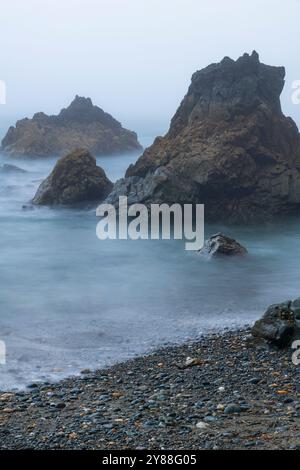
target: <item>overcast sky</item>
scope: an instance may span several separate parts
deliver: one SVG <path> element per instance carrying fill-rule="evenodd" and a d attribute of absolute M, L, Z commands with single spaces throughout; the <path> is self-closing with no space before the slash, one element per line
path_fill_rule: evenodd
<path fill-rule="evenodd" d="M 299 30 L 300 4 L 298 0 L 169 0 L 1 0 L 0 11 L 1 64 L 0 79 L 5 80 L 7 87 L 7 106 L 0 105 L 0 117 L 2 124 L 8 120 L 26 116 L 42 110 L 48 113 L 56 113 L 70 102 L 76 94 L 92 97 L 93 101 L 125 124 L 140 130 L 142 122 L 156 122 L 163 129 L 168 123 L 186 92 L 193 72 L 221 59 L 226 55 L 235 59 L 246 51 L 257 50 L 263 62 L 275 65 L 285 65 L 287 73 L 286 88 L 282 99 L 284 111 L 295 119 L 300 127 L 300 106 L 293 105 L 291 99 L 291 85 L 293 80 L 300 80 L 300 49 Z"/>

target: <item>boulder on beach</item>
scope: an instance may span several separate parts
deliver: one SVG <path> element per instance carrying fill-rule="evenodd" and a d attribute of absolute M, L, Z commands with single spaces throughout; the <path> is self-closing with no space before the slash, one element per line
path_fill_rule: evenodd
<path fill-rule="evenodd" d="M 293 300 L 291 304 L 291 308 L 293 311 L 295 315 L 296 320 L 300 320 L 300 298 L 296 298 L 298 299 Z"/>
<path fill-rule="evenodd" d="M 94 155 L 104 155 L 134 151 L 140 151 L 142 148 L 138 141 L 136 133 L 126 129 L 112 116 L 93 104 L 90 98 L 76 96 L 70 105 L 58 114 L 49 116 L 42 112 L 36 113 L 32 119 L 25 118 L 17 122 L 15 126 L 10 127 L 2 142 L 2 152 L 13 157 L 28 157 L 33 158 L 53 156 L 61 156 L 76 148 L 83 147 L 87 149 Z"/>
<path fill-rule="evenodd" d="M 100 202 L 108 195 L 113 186 L 112 182 L 108 179 L 103 169 L 96 165 L 96 160 L 86 149 L 78 149 L 59 159 L 50 175 L 41 183 L 32 201 L 33 204 L 40 205 L 75 205 L 87 202 Z"/>
<path fill-rule="evenodd" d="M 205 241 L 204 245 L 202 249 L 198 251 L 198 254 L 205 256 L 209 258 L 218 257 L 222 257 L 245 256 L 247 253 L 247 249 L 244 247 L 234 239 L 227 236 L 221 233 L 217 233 Z"/>
<path fill-rule="evenodd" d="M 134 202 L 153 203 L 180 203 L 205 204 L 205 221 L 232 223 L 254 223 L 276 219 L 300 212 L 300 134 L 294 121 L 282 113 L 280 95 L 284 87 L 285 67 L 268 66 L 260 62 L 258 54 L 254 51 L 251 55 L 245 54 L 236 61 L 226 57 L 219 63 L 212 64 L 194 74 L 188 91 L 172 120 L 168 133 L 163 137 L 156 138 L 154 142 L 135 163 L 128 168 L 125 179 L 117 184 L 109 202 L 117 203 L 119 194 L 128 196 L 135 195 Z M 157 179 L 157 170 L 165 177 Z"/>
<path fill-rule="evenodd" d="M 293 308 L 293 301 L 287 301 L 280 304 L 275 304 L 270 306 L 265 313 L 262 318 L 256 321 L 251 331 L 253 336 L 257 339 L 266 341 L 270 345 L 280 348 L 288 347 L 293 341 L 300 338 L 300 324 L 297 320 Z"/>

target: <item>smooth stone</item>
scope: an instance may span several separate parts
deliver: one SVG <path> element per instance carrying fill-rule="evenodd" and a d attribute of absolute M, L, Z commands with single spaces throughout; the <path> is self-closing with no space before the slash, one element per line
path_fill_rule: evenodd
<path fill-rule="evenodd" d="M 225 406 L 224 412 L 225 414 L 229 414 L 240 413 L 245 410 L 241 407 L 241 406 L 233 404 L 232 404 Z"/>

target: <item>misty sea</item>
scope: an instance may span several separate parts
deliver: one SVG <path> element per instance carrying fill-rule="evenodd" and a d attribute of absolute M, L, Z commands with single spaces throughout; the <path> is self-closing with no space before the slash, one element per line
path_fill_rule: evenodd
<path fill-rule="evenodd" d="M 52 171 L 55 159 L 25 160 L 12 160 L 1 155 L 0 163 L 11 163 L 25 169 L 26 173 L 0 173 L 0 340 L 5 341 L 7 350 L 7 364 L 0 367 L 0 389 L 21 388 L 34 381 L 50 381 L 78 373 L 85 368 L 98 368 L 148 352 L 162 345 L 181 342 L 211 331 L 248 324 L 261 315 L 269 304 L 299 296 L 300 223 L 279 226 L 242 228 L 229 228 L 205 225 L 207 237 L 221 230 L 239 240 L 250 251 L 246 259 L 208 262 L 193 252 L 184 251 L 184 241 L 111 240 L 99 241 L 96 236 L 97 219 L 94 210 L 58 209 L 43 207 L 26 210 L 21 209 L 34 195 L 39 183 Z M 137 154 L 98 157 L 98 163 L 113 181 L 123 176 L 128 165 L 138 158 Z M 150 144 L 155 135 L 150 132 L 139 140 L 146 146 Z"/>

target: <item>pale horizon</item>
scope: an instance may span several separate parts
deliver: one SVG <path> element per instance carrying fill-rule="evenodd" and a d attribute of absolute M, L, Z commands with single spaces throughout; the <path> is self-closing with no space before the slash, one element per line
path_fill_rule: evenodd
<path fill-rule="evenodd" d="M 298 20 L 300 12 L 300 1 L 289 0 L 289 8 L 283 6 L 282 2 L 266 0 L 263 7 L 258 0 L 248 3 L 230 0 L 225 4 L 220 0 L 215 1 L 213 5 L 204 1 L 152 0 L 140 2 L 136 0 L 77 0 L 71 1 L 45 0 L 42 5 L 36 0 L 28 0 L 22 4 L 15 0 L 1 6 L 1 32 L 2 44 L 6 44 L 2 51 L 0 79 L 5 81 L 7 90 L 7 104 L 0 106 L 1 134 L 18 119 L 29 117 L 40 111 L 50 114 L 56 114 L 73 100 L 76 94 L 91 98 L 93 102 L 115 117 L 125 126 L 139 133 L 141 128 L 152 127 L 164 133 L 187 90 L 193 73 L 226 56 L 236 59 L 245 52 L 251 53 L 254 49 L 259 53 L 261 62 L 272 65 L 286 66 L 286 83 L 281 99 L 284 113 L 292 117 L 300 128 L 299 107 L 292 103 L 292 83 L 300 78 L 297 44 L 295 38 L 298 33 Z"/>

